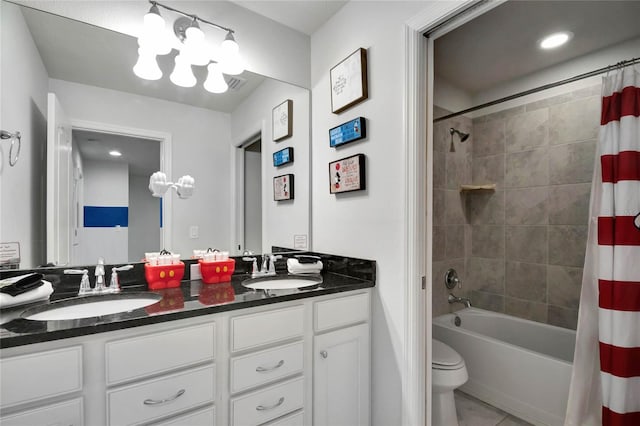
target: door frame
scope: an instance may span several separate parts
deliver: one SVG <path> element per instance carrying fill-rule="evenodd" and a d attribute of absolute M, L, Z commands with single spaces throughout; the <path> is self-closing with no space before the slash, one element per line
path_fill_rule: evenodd
<path fill-rule="evenodd" d="M 170 133 L 118 125 L 107 123 L 83 120 L 70 118 L 72 130 L 78 130 L 91 131 L 152 140 L 160 142 L 160 171 L 166 174 L 168 179 L 172 177 L 171 172 L 172 134 Z M 170 248 L 172 241 L 172 196 L 168 192 L 162 199 L 162 226 L 160 230 L 160 248 Z"/>

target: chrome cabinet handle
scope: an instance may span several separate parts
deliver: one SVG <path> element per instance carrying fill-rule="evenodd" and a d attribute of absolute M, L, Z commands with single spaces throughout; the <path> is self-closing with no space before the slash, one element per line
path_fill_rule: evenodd
<path fill-rule="evenodd" d="M 166 399 L 161 400 L 147 399 L 142 402 L 146 405 L 157 405 L 167 403 L 172 401 L 175 400 L 181 396 L 186 392 L 185 389 L 180 389 L 176 394 Z"/>
<path fill-rule="evenodd" d="M 271 406 L 267 406 L 267 407 L 260 405 L 256 407 L 257 412 L 258 411 L 262 411 L 271 410 L 278 407 L 284 403 L 285 399 L 284 397 L 281 397 L 277 403 Z"/>
<path fill-rule="evenodd" d="M 322 350 L 321 352 L 320 350 L 320 355 L 324 358 L 326 359 L 328 356 L 328 352 L 326 350 Z"/>
<path fill-rule="evenodd" d="M 285 362 L 284 360 L 280 360 L 277 365 L 276 365 L 272 367 L 265 367 L 259 366 L 254 370 L 257 372 L 266 372 L 274 370 L 279 368 L 283 366 Z"/>

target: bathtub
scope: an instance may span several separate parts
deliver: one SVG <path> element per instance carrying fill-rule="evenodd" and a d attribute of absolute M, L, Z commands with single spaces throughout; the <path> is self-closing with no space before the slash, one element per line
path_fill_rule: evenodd
<path fill-rule="evenodd" d="M 468 370 L 469 381 L 459 389 L 490 404 L 536 425 L 563 426 L 570 382 L 575 342 L 575 331 L 474 308 L 467 308 L 457 312 L 461 320 L 459 327 L 454 324 L 454 314 L 448 314 L 433 319 L 433 337 L 451 346 L 464 358 Z"/>

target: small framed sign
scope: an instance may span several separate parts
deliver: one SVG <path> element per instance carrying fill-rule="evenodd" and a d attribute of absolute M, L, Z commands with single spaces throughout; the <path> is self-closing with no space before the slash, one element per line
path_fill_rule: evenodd
<path fill-rule="evenodd" d="M 272 109 L 272 137 L 273 141 L 278 141 L 291 136 L 292 134 L 292 100 L 289 99 Z"/>
<path fill-rule="evenodd" d="M 362 139 L 366 137 L 366 120 L 362 116 L 342 124 L 329 130 L 330 142 L 330 147 L 335 147 Z"/>
<path fill-rule="evenodd" d="M 330 70 L 331 100 L 332 112 L 337 114 L 360 102 L 368 97 L 367 70 L 367 51 L 363 48 L 359 48 Z"/>
<path fill-rule="evenodd" d="M 274 167 L 278 167 L 286 164 L 294 162 L 294 154 L 293 147 L 288 147 L 273 153 L 273 163 Z"/>
<path fill-rule="evenodd" d="M 287 174 L 279 176 L 273 178 L 274 201 L 290 200 L 294 199 L 294 174 Z"/>
<path fill-rule="evenodd" d="M 365 154 L 358 154 L 353 156 L 345 158 L 329 163 L 330 193 L 332 194 L 362 190 L 366 190 L 365 171 Z"/>

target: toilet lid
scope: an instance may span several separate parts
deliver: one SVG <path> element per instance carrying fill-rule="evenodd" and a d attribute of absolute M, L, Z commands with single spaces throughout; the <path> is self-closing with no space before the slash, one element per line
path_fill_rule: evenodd
<path fill-rule="evenodd" d="M 453 349 L 449 346 L 437 340 L 432 339 L 432 364 L 435 365 L 449 367 L 461 364 L 463 361 L 462 357 Z"/>

